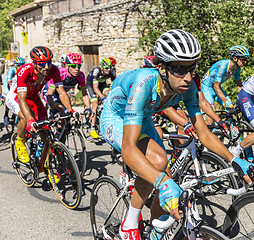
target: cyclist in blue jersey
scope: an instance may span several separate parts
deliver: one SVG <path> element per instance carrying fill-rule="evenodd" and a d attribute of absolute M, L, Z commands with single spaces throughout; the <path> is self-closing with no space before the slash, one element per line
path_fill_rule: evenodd
<path fill-rule="evenodd" d="M 18 68 L 24 64 L 25 64 L 25 60 L 23 58 L 19 57 L 17 57 L 14 61 L 14 63 L 12 62 L 9 63 L 9 68 L 6 75 L 4 79 L 3 85 L 6 95 L 8 94 L 12 86 L 13 80 L 15 78 Z M 6 105 L 5 109 L 4 120 L 4 125 L 8 125 L 9 123 L 9 119 L 8 115 L 9 111 L 9 109 Z"/>
<path fill-rule="evenodd" d="M 250 76 L 243 82 L 243 86 L 237 97 L 237 105 L 245 118 L 250 124 L 254 129 L 254 74 Z M 233 148 L 232 152 L 235 156 L 239 156 L 244 149 L 246 150 L 248 161 L 253 160 L 253 157 L 252 146 L 254 143 L 254 132 L 246 137 L 245 137 L 242 142 L 241 142 L 234 148 Z"/>
<path fill-rule="evenodd" d="M 173 181 L 171 174 L 166 174 L 165 171 L 168 161 L 163 143 L 152 123 L 150 117 L 154 112 L 158 112 L 182 100 L 186 107 L 196 132 L 201 142 L 210 150 L 232 163 L 233 167 L 244 177 L 245 181 L 251 184 L 252 182 L 247 173 L 251 164 L 243 160 L 233 156 L 219 140 L 218 138 L 209 131 L 200 112 L 197 88 L 192 81 L 192 77 L 193 72 L 196 68 L 196 61 L 199 57 L 201 50 L 199 42 L 189 33 L 182 30 L 170 30 L 159 37 L 155 44 L 155 55 L 159 60 L 156 68 L 141 68 L 133 70 L 128 70 L 122 73 L 114 80 L 111 91 L 108 93 L 100 119 L 100 129 L 102 134 L 106 141 L 121 153 L 124 161 L 138 176 L 135 181 L 135 190 L 132 197 L 131 202 L 126 219 L 122 222 L 119 232 L 122 239 L 140 240 L 141 239 L 138 229 L 138 220 L 141 210 L 151 191 L 155 186 L 156 194 L 151 209 L 151 219 L 156 218 L 163 214 L 163 209 L 174 215 L 176 219 L 180 219 L 178 208 L 178 200 L 182 191 L 178 185 Z M 162 208 L 158 208 L 159 203 Z"/>
<path fill-rule="evenodd" d="M 242 86 L 241 82 L 240 77 L 241 68 L 245 65 L 246 61 L 249 56 L 249 52 L 245 47 L 240 45 L 237 45 L 230 48 L 229 54 L 231 58 L 226 60 L 221 60 L 215 63 L 207 72 L 203 77 L 202 82 L 201 88 L 208 102 L 213 106 L 213 102 L 214 100 L 227 109 L 235 107 L 230 98 L 226 93 L 221 87 L 221 84 L 233 76 L 234 76 L 238 91 L 240 91 Z M 207 124 L 211 124 L 212 120 L 207 116 Z"/>

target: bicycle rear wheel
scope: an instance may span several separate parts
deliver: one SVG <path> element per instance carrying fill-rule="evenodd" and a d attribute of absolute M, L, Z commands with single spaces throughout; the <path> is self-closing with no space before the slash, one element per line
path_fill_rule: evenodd
<path fill-rule="evenodd" d="M 237 189 L 238 185 L 234 175 L 233 174 L 229 174 L 224 176 L 219 177 L 217 182 L 216 182 L 211 185 L 207 185 L 201 188 L 195 192 L 195 196 L 197 200 L 197 204 L 199 211 L 200 217 L 209 224 L 210 227 L 217 228 L 223 224 L 223 220 L 228 209 L 232 203 L 233 197 L 229 195 L 225 194 L 227 189 L 230 188 Z M 224 160 L 215 154 L 208 152 L 202 152 L 202 157 L 198 160 L 204 162 L 203 167 L 205 166 L 207 173 L 212 173 L 212 172 L 224 169 L 228 167 Z M 182 181 L 182 177 L 188 174 L 192 175 L 196 175 L 194 163 L 192 159 L 186 163 L 183 167 L 181 175 L 180 182 Z M 201 172 L 201 175 L 205 176 L 204 169 L 200 168 Z"/>
<path fill-rule="evenodd" d="M 24 163 L 20 162 L 17 156 L 17 153 L 15 145 L 17 138 L 17 132 L 14 132 L 11 137 L 10 144 L 11 151 L 12 157 L 12 165 L 16 172 L 18 176 L 22 183 L 28 187 L 32 187 L 35 183 L 36 182 L 35 177 L 35 173 L 31 165 L 31 163 Z M 26 141 L 27 149 L 29 149 L 29 143 L 27 142 Z"/>
<path fill-rule="evenodd" d="M 121 239 L 119 233 L 119 228 L 122 222 L 126 217 L 129 205 L 126 193 L 127 192 L 123 193 L 120 185 L 113 178 L 106 176 L 99 178 L 94 185 L 91 195 L 90 204 L 90 216 L 93 233 L 94 239 L 98 240 L 107 239 Z"/>
<path fill-rule="evenodd" d="M 69 149 L 73 156 L 75 160 L 80 172 L 81 178 L 83 178 L 86 169 L 87 161 L 87 155 L 86 150 L 85 143 L 81 134 L 79 130 L 75 129 L 71 129 L 65 139 L 65 146 Z"/>
<path fill-rule="evenodd" d="M 237 198 L 232 204 L 228 210 L 225 218 L 222 230 L 223 233 L 231 239 L 254 239 L 254 228 L 253 230 L 254 222 L 254 192 L 252 191 L 244 194 Z"/>
<path fill-rule="evenodd" d="M 70 151 L 66 147 L 63 143 L 59 142 L 54 142 L 52 146 L 51 152 L 48 160 L 50 180 L 52 183 L 53 188 L 57 196 L 64 206 L 70 209 L 74 209 L 78 207 L 80 203 L 82 195 L 82 188 L 80 175 L 79 170 L 75 161 Z"/>

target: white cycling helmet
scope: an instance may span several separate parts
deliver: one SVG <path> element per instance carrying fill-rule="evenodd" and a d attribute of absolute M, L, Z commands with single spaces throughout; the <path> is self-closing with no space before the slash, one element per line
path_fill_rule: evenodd
<path fill-rule="evenodd" d="M 66 54 L 62 54 L 60 57 L 60 59 L 61 63 L 65 63 L 66 57 L 67 55 Z"/>
<path fill-rule="evenodd" d="M 154 49 L 155 56 L 161 58 L 164 62 L 181 61 L 190 61 L 199 59 L 200 54 L 201 52 L 201 48 L 199 43 L 197 39 L 191 34 L 182 30 L 178 29 L 176 30 L 171 30 L 162 34 L 162 35 L 156 40 Z"/>

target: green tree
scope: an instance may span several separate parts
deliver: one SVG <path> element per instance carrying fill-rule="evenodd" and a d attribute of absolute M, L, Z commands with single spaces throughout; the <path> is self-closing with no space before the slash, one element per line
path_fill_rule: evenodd
<path fill-rule="evenodd" d="M 242 79 L 246 79 L 251 73 L 254 73 L 254 44 L 254 1 L 246 0 L 162 0 L 148 0 L 148 4 L 144 7 L 143 12 L 145 17 L 140 20 L 139 25 L 139 29 L 142 33 L 140 40 L 140 44 L 148 54 L 152 53 L 155 40 L 164 32 L 173 29 L 183 29 L 193 34 L 200 42 L 202 50 L 202 56 L 199 62 L 199 71 L 202 76 L 216 61 L 229 58 L 228 52 L 230 47 L 234 45 L 243 45 L 248 49 L 251 54 L 246 65 L 242 70 Z M 232 80 L 224 83 L 224 88 L 234 100 L 236 96 L 237 91 Z"/>
<path fill-rule="evenodd" d="M 2 48 L 3 52 L 6 52 L 6 50 L 9 50 L 10 46 L 10 42 L 14 41 L 13 40 L 13 34 L 12 21 L 11 17 L 9 20 L 7 17 L 8 13 L 13 10 L 29 3 L 33 1 L 29 0 L 0 0 L 0 29 L 2 33 Z"/>

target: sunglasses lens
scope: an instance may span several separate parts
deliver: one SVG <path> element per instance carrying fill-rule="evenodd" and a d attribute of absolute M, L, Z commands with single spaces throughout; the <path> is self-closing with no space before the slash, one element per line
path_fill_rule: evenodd
<path fill-rule="evenodd" d="M 173 75 L 183 77 L 181 76 L 185 76 L 185 75 L 190 72 L 192 74 L 196 68 L 196 63 L 190 66 L 180 66 L 182 65 L 175 66 L 169 65 L 169 70 L 170 68 L 173 73 Z"/>
<path fill-rule="evenodd" d="M 81 68 L 81 64 L 68 64 L 68 66 L 75 69 L 76 68 L 80 69 Z"/>
<path fill-rule="evenodd" d="M 48 62 L 38 62 L 37 64 L 42 67 L 45 67 L 47 64 L 49 66 L 53 63 L 50 61 Z"/>

